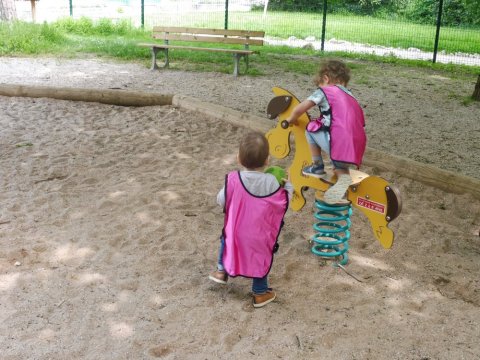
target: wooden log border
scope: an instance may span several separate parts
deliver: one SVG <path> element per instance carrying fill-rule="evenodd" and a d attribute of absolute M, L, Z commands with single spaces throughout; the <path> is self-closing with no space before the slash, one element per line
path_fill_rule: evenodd
<path fill-rule="evenodd" d="M 118 89 L 100 89 L 56 87 L 32 86 L 0 84 L 0 95 L 14 97 L 51 98 L 61 100 L 65 100 L 91 102 L 123 106 L 144 106 L 171 105 L 173 95 L 165 94 L 159 94 L 137 91 L 129 91 Z"/>
<path fill-rule="evenodd" d="M 244 113 L 218 105 L 204 102 L 188 96 L 112 89 L 68 88 L 0 84 L 0 96 L 19 97 L 50 98 L 62 100 L 93 102 L 123 106 L 148 106 L 169 105 L 196 112 L 200 112 L 217 120 L 226 121 L 236 126 L 241 126 L 265 133 L 274 126 L 276 126 L 276 122 L 268 119 Z M 468 193 L 480 200 L 480 179 L 464 176 L 429 165 L 405 158 L 385 153 L 368 147 L 364 159 L 365 165 L 374 167 L 380 170 L 393 172 L 405 177 L 448 192 L 457 194 Z"/>

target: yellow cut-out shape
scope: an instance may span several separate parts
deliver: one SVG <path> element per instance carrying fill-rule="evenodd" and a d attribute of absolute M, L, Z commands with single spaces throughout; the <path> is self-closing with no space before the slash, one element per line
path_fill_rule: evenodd
<path fill-rule="evenodd" d="M 388 249 L 393 245 L 394 235 L 393 231 L 388 228 L 388 224 L 400 214 L 401 208 L 401 200 L 397 189 L 391 185 L 383 178 L 376 176 L 369 176 L 363 180 L 357 185 L 350 186 L 347 197 L 351 202 L 354 207 L 358 209 L 369 219 L 374 235 L 384 248 Z"/>

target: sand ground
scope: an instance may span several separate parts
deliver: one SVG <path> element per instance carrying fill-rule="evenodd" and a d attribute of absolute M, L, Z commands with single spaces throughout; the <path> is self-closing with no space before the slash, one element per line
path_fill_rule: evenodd
<path fill-rule="evenodd" d="M 480 272 L 480 204 L 468 195 L 452 195 L 392 173 L 366 167 L 363 171 L 382 176 L 401 189 L 404 211 L 391 225 L 396 235 L 394 247 L 385 251 L 374 238 L 369 223 L 361 213 L 354 211 L 347 271 L 355 277 L 311 254 L 309 240 L 313 232 L 312 191 L 302 212 L 289 211 L 269 280 L 279 298 L 261 310 L 251 307 L 250 280 L 236 278 L 223 287 L 208 281 L 207 275 L 214 267 L 223 216 L 214 199 L 226 173 L 236 168 L 235 157 L 239 138 L 249 130 L 170 106 L 135 108 L 57 100 L 0 97 L 0 359 L 347 359 L 478 359 L 480 355 Z M 480 179 L 479 134 L 480 104 L 462 104 L 462 99 L 471 94 L 475 80 L 418 69 L 381 65 L 370 73 L 353 73 L 352 88 L 366 109 L 369 146 Z M 141 64 L 123 64 L 97 60 L 68 60 L 0 58 L 0 78 L 3 83 L 130 89 L 183 94 L 264 117 L 272 86 L 283 86 L 303 99 L 312 87 L 309 76 L 268 73 L 264 76 L 233 79 L 230 74 L 196 73 L 173 70 L 152 73 Z M 274 162 L 288 166 L 288 159 Z"/>

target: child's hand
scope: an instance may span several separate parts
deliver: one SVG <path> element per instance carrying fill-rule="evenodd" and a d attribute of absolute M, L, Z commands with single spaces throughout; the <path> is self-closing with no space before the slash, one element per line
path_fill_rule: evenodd
<path fill-rule="evenodd" d="M 298 125 L 298 119 L 287 119 L 287 120 L 291 126 L 292 124 L 293 126 Z"/>
<path fill-rule="evenodd" d="M 287 174 L 287 178 L 282 178 L 281 185 L 282 187 L 285 186 L 285 183 L 290 181 L 290 173 L 288 170 Z"/>

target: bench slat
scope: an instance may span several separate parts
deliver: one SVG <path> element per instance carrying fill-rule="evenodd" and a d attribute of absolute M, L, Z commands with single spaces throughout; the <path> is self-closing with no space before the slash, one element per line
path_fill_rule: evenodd
<path fill-rule="evenodd" d="M 159 32 L 182 33 L 198 34 L 211 35 L 217 35 L 221 36 L 224 35 L 229 36 L 260 37 L 260 38 L 264 37 L 265 33 L 264 31 L 237 30 L 231 29 L 217 29 L 201 28 L 179 27 L 169 27 L 153 26 L 153 33 Z"/>
<path fill-rule="evenodd" d="M 139 43 L 138 46 L 154 48 L 163 49 L 174 49 L 197 50 L 201 50 L 205 51 L 218 52 L 233 53 L 251 55 L 256 53 L 256 51 L 247 50 L 231 49 L 216 48 L 200 47 L 187 46 L 175 45 L 162 44 L 150 43 Z"/>
<path fill-rule="evenodd" d="M 216 43 L 232 44 L 253 45 L 263 45 L 263 39 L 254 39 L 250 38 L 248 39 L 244 38 L 240 38 L 232 37 L 234 38 L 226 37 L 209 36 L 197 35 L 181 35 L 175 34 L 161 33 L 161 35 L 155 34 L 152 36 L 156 39 L 170 40 L 185 41 L 198 41 Z"/>

